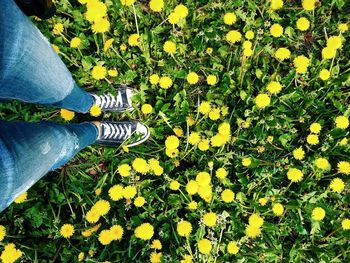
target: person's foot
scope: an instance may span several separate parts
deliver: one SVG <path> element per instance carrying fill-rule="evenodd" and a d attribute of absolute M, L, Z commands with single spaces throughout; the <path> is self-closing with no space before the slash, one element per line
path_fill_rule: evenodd
<path fill-rule="evenodd" d="M 118 122 L 108 121 L 103 121 L 101 122 L 93 122 L 94 126 L 95 124 L 98 129 L 99 133 L 96 143 L 99 144 L 113 146 L 119 146 L 125 142 L 125 146 L 132 147 L 138 145 L 142 143 L 148 139 L 150 135 L 149 128 L 145 125 L 139 122 L 135 121 L 122 121 Z"/>
<path fill-rule="evenodd" d="M 108 94 L 98 95 L 91 93 L 94 99 L 94 105 L 96 105 L 101 108 L 102 112 L 108 112 L 106 111 L 117 112 L 131 111 L 133 110 L 131 98 L 133 94 L 133 90 L 125 86 L 120 86 L 120 87 L 116 89 L 116 95 Z"/>

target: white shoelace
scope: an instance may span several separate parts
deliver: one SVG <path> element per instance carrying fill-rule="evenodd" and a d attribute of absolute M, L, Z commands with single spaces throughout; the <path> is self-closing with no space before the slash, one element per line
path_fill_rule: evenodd
<path fill-rule="evenodd" d="M 103 126 L 103 139 L 125 140 L 131 137 L 132 131 L 132 126 L 127 124 L 117 124 L 105 123 L 101 123 L 101 126 Z"/>
<path fill-rule="evenodd" d="M 111 94 L 106 94 L 94 97 L 96 98 L 96 105 L 103 109 L 104 108 L 124 107 L 123 106 L 123 98 L 121 92 L 118 91 L 116 96 L 115 96 Z"/>

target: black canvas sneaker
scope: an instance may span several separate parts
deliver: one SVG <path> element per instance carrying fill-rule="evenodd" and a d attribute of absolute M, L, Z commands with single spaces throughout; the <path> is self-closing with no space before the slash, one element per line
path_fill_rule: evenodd
<path fill-rule="evenodd" d="M 119 146 L 124 143 L 124 145 L 128 147 L 132 147 L 141 144 L 149 138 L 150 134 L 149 128 L 145 125 L 139 122 L 135 121 L 123 121 L 117 122 L 107 121 L 99 122 L 99 127 L 100 133 L 97 139 L 96 143 L 99 144 L 113 146 Z"/>
<path fill-rule="evenodd" d="M 109 94 L 105 94 L 101 95 L 91 94 L 94 98 L 95 102 L 93 104 L 99 106 L 103 112 L 118 112 L 131 111 L 133 110 L 131 98 L 133 94 L 133 90 L 125 86 L 120 86 L 116 91 L 116 95 Z"/>

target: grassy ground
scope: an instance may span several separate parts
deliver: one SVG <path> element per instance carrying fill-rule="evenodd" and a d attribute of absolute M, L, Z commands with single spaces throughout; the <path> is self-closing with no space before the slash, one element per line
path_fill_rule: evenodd
<path fill-rule="evenodd" d="M 105 0 L 110 29 L 103 33 L 93 33 L 91 24 L 84 15 L 88 8 L 77 1 L 62 0 L 57 2 L 58 14 L 48 21 L 35 21 L 41 31 L 59 50 L 59 55 L 69 68 L 78 84 L 88 91 L 98 89 L 100 93 L 111 92 L 119 82 L 133 87 L 140 92 L 134 99 L 137 108 L 133 113 L 107 114 L 97 117 L 76 114 L 72 122 L 105 119 L 113 120 L 132 119 L 139 120 L 151 127 L 152 137 L 139 147 L 115 149 L 92 146 L 84 150 L 65 166 L 47 175 L 28 191 L 26 201 L 11 205 L 0 217 L 0 224 L 5 225 L 7 235 L 0 243 L 0 253 L 6 244 L 13 243 L 23 252 L 22 262 L 77 262 L 79 258 L 88 262 L 158 262 L 158 256 L 164 262 L 194 262 L 349 262 L 349 200 L 349 130 L 346 120 L 350 114 L 350 30 L 342 30 L 342 23 L 349 23 L 350 2 L 345 0 L 325 0 L 317 3 L 313 11 L 304 10 L 300 0 L 285 1 L 283 8 L 272 11 L 270 1 L 238 0 L 220 1 L 183 1 L 189 14 L 173 26 L 167 19 L 179 2 L 173 0 L 165 1 L 162 12 L 151 11 L 148 1 L 136 1 L 134 6 L 123 6 L 119 0 Z M 43 119 L 64 123 L 59 110 L 11 102 L 0 104 L 0 118 L 10 120 L 37 121 Z M 168 89 L 150 83 L 151 74 L 170 77 L 173 83 Z M 92 69 L 100 64 L 108 70 L 117 69 L 117 77 L 107 75 L 98 81 Z M 121 240 L 109 241 L 111 232 L 102 232 L 115 224 L 124 228 Z M 132 186 L 138 191 L 132 199 L 132 188 L 121 192 L 121 199 L 117 201 L 118 191 L 111 195 L 110 188 L 115 185 Z M 230 30 L 238 30 L 243 36 L 235 43 L 227 42 L 226 35 Z M 175 54 L 165 53 L 163 46 L 168 39 L 177 44 Z M 291 56 L 282 61 L 276 57 L 277 48 L 290 49 Z M 150 223 L 154 229 L 154 235 L 148 240 L 147 230 L 135 231 L 143 223 Z M 311 25 L 305 32 L 297 28 L 297 20 L 302 17 L 308 19 Z M 68 239 L 60 228 L 65 224 L 72 224 L 76 232 Z M 281 36 L 273 37 L 269 29 L 276 22 L 284 28 Z M 302 55 L 310 60 L 306 70 L 295 64 L 295 58 Z M 183 220 L 190 222 L 192 230 L 187 237 L 181 236 L 186 229 L 177 224 Z M 224 23 L 224 15 L 230 11 L 236 15 L 236 22 L 230 25 Z M 196 84 L 189 84 L 188 72 L 196 72 L 200 78 Z M 88 237 L 82 236 L 82 231 L 96 225 L 100 228 Z M 269 84 L 272 80 L 280 83 L 282 89 L 275 93 Z M 96 223 L 87 216 L 88 211 L 102 215 Z M 141 36 L 134 47 L 128 36 L 137 33 Z M 71 40 L 78 36 L 82 42 L 78 48 L 71 47 Z M 330 70 L 330 78 L 322 81 L 320 73 L 324 69 Z M 125 167 L 120 164 L 129 164 L 132 168 L 129 176 L 122 176 Z M 213 86 L 207 83 L 207 75 L 215 75 L 217 79 Z M 140 110 L 145 103 L 152 106 L 152 113 Z M 250 43 L 246 42 L 248 30 L 255 33 Z M 161 241 L 162 249 L 155 250 L 153 240 Z M 325 53 L 334 51 L 336 55 L 327 60 Z M 331 40 L 331 36 L 339 36 L 341 45 Z M 139 196 L 147 201 L 140 207 L 135 206 L 140 200 Z M 115 39 L 109 48 L 105 46 L 109 39 Z M 210 102 L 209 114 L 203 101 Z M 136 157 L 149 161 L 146 166 Z M 229 188 L 234 194 L 234 200 L 230 200 L 230 192 Z M 325 213 L 317 212 L 316 207 L 322 208 Z M 304 156 L 295 149 L 303 148 Z M 200 145 L 196 138 L 196 133 L 200 134 Z M 198 208 L 190 208 L 194 200 Z M 117 240 L 119 232 L 112 235 Z M 279 211 L 278 203 L 284 207 Z M 223 123 L 230 124 L 229 130 Z"/>

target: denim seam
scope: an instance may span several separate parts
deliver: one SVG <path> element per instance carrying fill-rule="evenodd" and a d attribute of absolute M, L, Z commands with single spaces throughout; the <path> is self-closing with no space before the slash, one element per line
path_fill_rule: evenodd
<path fill-rule="evenodd" d="M 7 68 L 4 69 L 3 83 L 6 79 L 6 77 L 13 67 L 19 63 L 25 55 L 24 52 L 21 52 L 21 55 L 18 61 L 15 61 L 11 63 L 11 60 Z M 18 29 L 19 35 L 18 39 L 16 39 L 15 46 L 19 46 L 20 40 L 21 38 L 22 40 L 23 32 L 23 28 L 19 27 Z M 17 48 L 13 48 L 13 53 L 16 50 L 21 50 L 23 49 Z M 14 57 L 13 55 L 12 57 Z"/>
<path fill-rule="evenodd" d="M 5 175 L 9 178 L 8 185 L 8 189 L 6 194 L 4 195 L 9 197 L 4 202 L 7 208 L 11 201 L 11 193 L 14 189 L 13 190 L 14 184 L 13 179 L 15 174 L 19 174 L 18 171 L 17 166 L 16 166 L 14 161 L 11 156 L 5 141 L 1 138 L 0 138 L 2 141 L 3 142 L 2 147 L 0 147 L 5 153 L 9 157 L 10 163 L 7 163 L 3 162 L 3 164 L 8 174 Z M 1 156 L 0 158 L 1 160 Z"/>

